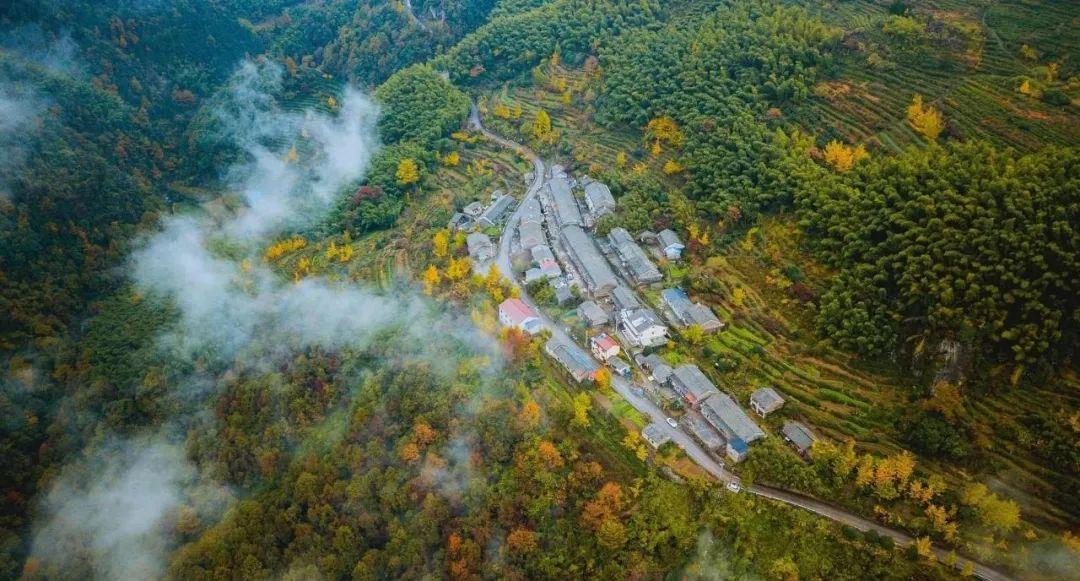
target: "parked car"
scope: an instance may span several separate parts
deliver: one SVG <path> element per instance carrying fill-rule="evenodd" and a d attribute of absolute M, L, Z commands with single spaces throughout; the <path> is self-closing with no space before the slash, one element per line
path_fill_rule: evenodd
<path fill-rule="evenodd" d="M 674 428 L 678 428 L 678 421 L 671 417 L 666 417 L 666 421 L 670 427 Z"/>
<path fill-rule="evenodd" d="M 734 493 L 737 493 L 741 491 L 741 487 L 739 483 L 734 481 L 730 481 L 732 482 L 728 482 L 726 486 L 728 490 Z"/>

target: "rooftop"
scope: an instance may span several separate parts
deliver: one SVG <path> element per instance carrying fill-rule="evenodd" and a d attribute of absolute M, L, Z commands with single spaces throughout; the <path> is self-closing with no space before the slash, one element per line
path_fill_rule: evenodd
<path fill-rule="evenodd" d="M 499 309 L 513 324 L 518 325 L 529 319 L 538 318 L 536 312 L 520 299 L 512 298 L 504 301 L 499 305 Z"/>
<path fill-rule="evenodd" d="M 582 180 L 584 184 L 584 191 L 587 203 L 591 211 L 595 214 L 600 215 L 615 208 L 616 203 L 608 186 L 603 183 L 586 177 Z"/>
<path fill-rule="evenodd" d="M 611 337 L 605 333 L 595 336 L 590 339 L 591 343 L 598 349 L 602 351 L 607 351 L 613 348 L 618 348 L 619 344 Z"/>
<path fill-rule="evenodd" d="M 692 303 L 685 292 L 678 288 L 667 288 L 662 293 L 662 299 L 669 307 L 679 323 L 685 326 L 697 325 L 706 330 L 720 329 L 724 325 L 708 307 L 700 303 Z"/>
<path fill-rule="evenodd" d="M 605 259 L 600 253 L 591 237 L 580 226 L 572 225 L 564 227 L 562 232 L 564 245 L 571 254 L 574 262 L 590 291 L 605 293 L 617 285 L 618 280 Z"/>
<path fill-rule="evenodd" d="M 729 440 L 739 438 L 745 442 L 750 443 L 764 437 L 765 433 L 761 429 L 736 403 L 730 396 L 724 393 L 715 393 L 700 406 L 703 416 Z"/>
<path fill-rule="evenodd" d="M 657 236 L 659 243 L 662 248 L 667 248 L 671 246 L 676 245 L 683 248 L 684 246 L 677 234 L 672 229 L 666 229 L 659 232 Z"/>
<path fill-rule="evenodd" d="M 781 430 L 786 439 L 790 441 L 798 449 L 803 452 L 810 450 L 813 444 L 818 438 L 807 426 L 799 422 L 786 422 L 783 426 Z"/>
<path fill-rule="evenodd" d="M 711 396 L 722 395 L 713 383 L 703 374 L 698 366 L 691 364 L 684 364 L 674 369 L 673 375 L 676 382 L 697 401 L 705 400 Z"/>
<path fill-rule="evenodd" d="M 556 176 L 547 182 L 551 197 L 551 203 L 559 226 L 564 227 L 571 225 L 582 225 L 582 219 L 579 207 L 573 195 L 569 181 L 564 176 Z"/>
<path fill-rule="evenodd" d="M 594 325 L 600 325 L 609 321 L 610 319 L 606 312 L 594 301 L 583 301 L 578 307 L 578 311 L 580 316 L 585 319 L 587 324 Z"/>
<path fill-rule="evenodd" d="M 641 306 L 641 304 L 635 293 L 624 285 L 617 285 L 612 292 L 612 298 L 615 304 L 620 310 L 629 309 Z"/>
<path fill-rule="evenodd" d="M 636 282 L 643 283 L 655 282 L 662 279 L 662 275 L 658 269 L 625 229 L 621 228 L 613 228 L 609 234 L 610 242 Z"/>
<path fill-rule="evenodd" d="M 643 307 L 625 310 L 620 315 L 625 325 L 631 329 L 635 334 L 640 334 L 649 328 L 654 326 L 665 327 L 660 320 L 651 310 Z"/>
<path fill-rule="evenodd" d="M 599 368 L 593 359 L 575 345 L 560 342 L 556 339 L 550 339 L 545 346 L 545 350 L 554 358 L 567 369 L 567 370 L 578 382 L 586 378 L 591 378 Z"/>
<path fill-rule="evenodd" d="M 783 405 L 785 401 L 773 387 L 763 387 L 754 391 L 751 395 L 751 401 L 759 408 L 767 412 L 778 408 Z"/>

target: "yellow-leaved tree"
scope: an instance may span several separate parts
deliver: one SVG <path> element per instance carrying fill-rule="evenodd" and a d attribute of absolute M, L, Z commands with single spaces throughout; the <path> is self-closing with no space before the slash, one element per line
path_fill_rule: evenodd
<path fill-rule="evenodd" d="M 944 120 L 940 112 L 931 106 L 924 105 L 922 96 L 919 94 L 915 94 L 911 104 L 907 109 L 907 121 L 916 131 L 930 141 L 934 141 L 937 139 L 944 127 Z"/>
<path fill-rule="evenodd" d="M 442 165 L 449 167 L 455 167 L 459 165 L 460 161 L 460 155 L 457 151 L 453 151 L 445 155 L 442 159 Z"/>
<path fill-rule="evenodd" d="M 837 140 L 833 140 L 828 143 L 824 150 L 824 159 L 837 173 L 844 173 L 851 170 L 858 162 L 870 156 L 866 151 L 864 146 L 860 144 L 854 147 L 848 146 Z"/>
<path fill-rule="evenodd" d="M 403 158 L 399 161 L 396 173 L 396 179 L 400 185 L 407 186 L 415 183 L 419 181 L 419 168 L 416 162 L 411 158 Z"/>
<path fill-rule="evenodd" d="M 433 245 L 433 252 L 436 257 L 445 257 L 449 251 L 449 232 L 444 229 L 436 232 L 433 237 L 432 241 Z"/>
<path fill-rule="evenodd" d="M 549 144 L 554 142 L 554 133 L 552 127 L 552 122 L 550 116 L 542 107 L 538 111 L 535 117 L 532 130 L 533 137 L 540 142 Z"/>
<path fill-rule="evenodd" d="M 435 265 L 429 265 L 422 275 L 422 279 L 425 294 L 432 295 L 435 289 L 441 281 L 441 276 Z"/>

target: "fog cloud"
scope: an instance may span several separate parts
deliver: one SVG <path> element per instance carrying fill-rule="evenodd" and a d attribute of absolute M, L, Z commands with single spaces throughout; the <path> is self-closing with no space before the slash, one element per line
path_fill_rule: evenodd
<path fill-rule="evenodd" d="M 207 483 L 200 483 L 197 471 L 186 459 L 182 447 L 159 438 L 110 442 L 91 457 L 66 468 L 53 485 L 43 503 L 43 508 L 51 515 L 46 524 L 38 529 L 34 537 L 34 555 L 51 571 L 69 575 L 87 563 L 98 579 L 147 579 L 160 577 L 167 548 L 167 537 L 162 530 L 167 517 L 175 518 L 181 506 L 199 501 L 191 496 Z"/>

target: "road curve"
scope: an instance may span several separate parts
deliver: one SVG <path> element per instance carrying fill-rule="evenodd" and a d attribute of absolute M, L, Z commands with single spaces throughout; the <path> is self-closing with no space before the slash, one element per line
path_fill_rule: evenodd
<path fill-rule="evenodd" d="M 510 250 L 513 234 L 517 229 L 523 203 L 537 196 L 544 183 L 546 165 L 536 153 L 524 146 L 490 131 L 483 126 L 475 101 L 471 106 L 468 126 L 499 145 L 519 152 L 533 163 L 533 180 L 521 201 L 507 220 L 500 239 L 495 263 L 501 272 L 520 292 L 520 298 L 534 310 L 557 341 L 574 345 L 574 340 L 539 308 L 513 275 L 510 259 Z M 667 414 L 643 394 L 643 389 L 620 376 L 612 375 L 612 387 L 639 411 L 647 416 L 660 428 L 693 460 L 704 470 L 724 483 L 740 483 L 739 478 L 728 470 L 683 430 L 673 428 L 666 422 Z M 755 484 L 742 490 L 758 496 L 801 508 L 864 532 L 872 530 L 902 545 L 911 543 L 913 538 L 909 535 L 816 499 L 799 494 L 759 484 Z M 970 564 L 975 576 L 988 581 L 1010 581 L 1010 577 L 996 570 L 966 558 L 957 556 L 957 569 Z M 939 560 L 945 562 L 951 553 L 936 546 L 932 549 Z"/>

